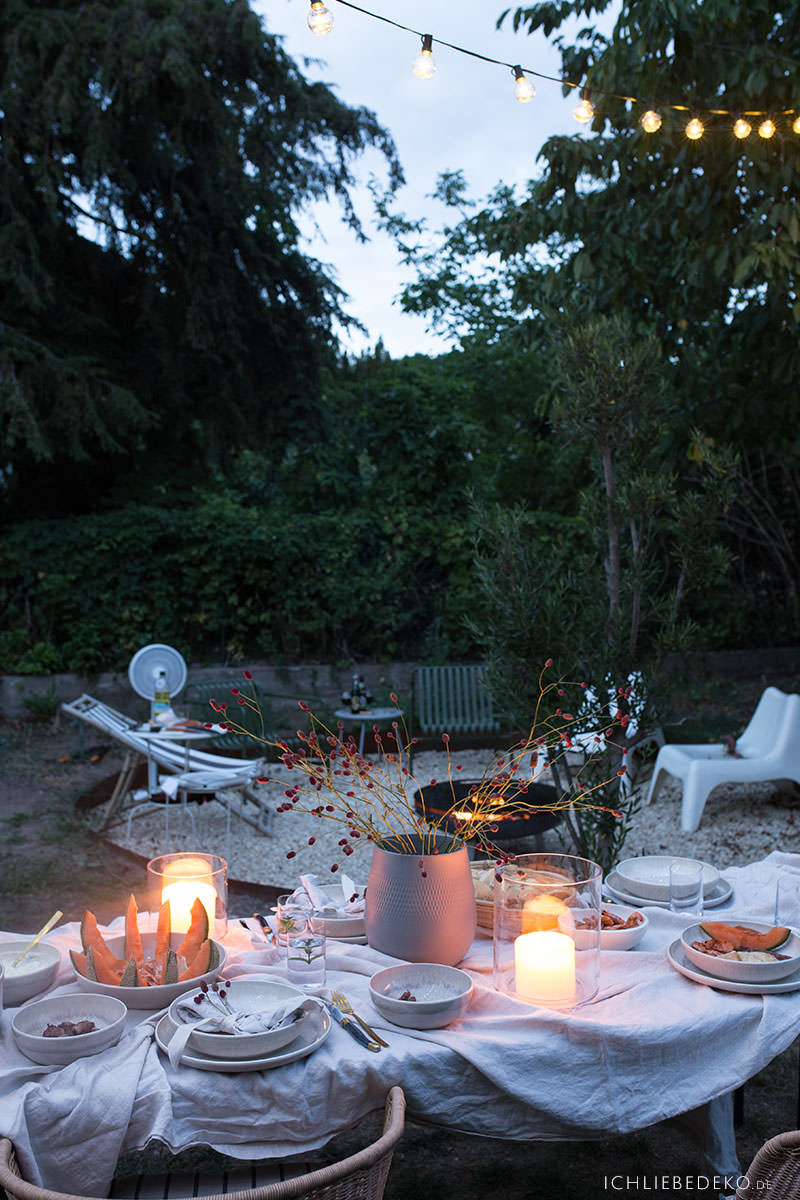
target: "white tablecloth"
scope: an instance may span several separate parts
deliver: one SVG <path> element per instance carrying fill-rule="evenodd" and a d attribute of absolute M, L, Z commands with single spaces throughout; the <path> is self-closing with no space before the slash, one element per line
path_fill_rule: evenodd
<path fill-rule="evenodd" d="M 411 1115 L 467 1132 L 517 1140 L 592 1138 L 632 1131 L 690 1110 L 707 1166 L 716 1174 L 737 1173 L 729 1093 L 791 1044 L 799 1028 L 800 992 L 760 996 L 727 993 L 693 983 L 670 967 L 664 951 L 687 921 L 668 912 L 649 907 L 649 929 L 638 950 L 602 954 L 600 993 L 594 1002 L 566 1015 L 518 1002 L 494 991 L 491 984 L 492 939 L 479 936 L 462 966 L 474 976 L 475 994 L 463 1020 L 445 1029 L 413 1033 L 388 1024 L 368 1002 L 368 978 L 391 960 L 365 946 L 329 947 L 328 984 L 341 987 L 369 1022 L 384 1032 L 390 1047 L 376 1054 L 363 1049 L 336 1025 L 325 1043 L 309 1057 L 271 1071 L 229 1075 L 172 1067 L 152 1039 L 159 1014 L 131 1011 L 121 1043 L 100 1055 L 62 1068 L 37 1067 L 17 1052 L 10 1026 L 13 1009 L 3 1015 L 0 1078 L 0 1133 L 13 1139 L 27 1178 L 54 1189 L 105 1195 L 119 1154 L 142 1147 L 155 1136 L 175 1150 L 202 1143 L 238 1157 L 278 1157 L 315 1148 L 382 1105 L 390 1085 L 402 1085 Z M 772 920 L 776 878 L 785 871 L 800 875 L 800 855 L 775 853 L 760 863 L 722 872 L 734 887 L 732 901 L 714 914 Z M 268 951 L 233 921 L 228 932 L 229 977 L 257 972 L 283 976 Z M 66 960 L 55 986 L 77 991 L 65 951 L 78 943 L 78 926 L 68 925 L 47 936 Z"/>

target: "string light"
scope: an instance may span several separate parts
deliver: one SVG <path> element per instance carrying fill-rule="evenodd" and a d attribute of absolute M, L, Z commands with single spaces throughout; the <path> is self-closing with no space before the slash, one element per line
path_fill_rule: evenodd
<path fill-rule="evenodd" d="M 662 119 L 659 113 L 652 109 L 648 109 L 641 117 L 640 123 L 644 131 L 649 134 L 657 132 L 660 128 L 662 124 Z"/>
<path fill-rule="evenodd" d="M 573 116 L 575 120 L 582 124 L 592 121 L 595 114 L 593 105 L 585 93 L 573 112 Z"/>
<path fill-rule="evenodd" d="M 311 6 L 307 18 L 307 23 L 310 30 L 317 35 L 323 35 L 329 33 L 333 27 L 334 21 L 333 16 L 322 0 L 311 0 Z"/>
<path fill-rule="evenodd" d="M 422 49 L 412 63 L 412 71 L 419 79 L 429 79 L 436 73 L 436 64 L 432 52 L 432 35 L 426 34 L 422 36 Z"/>
<path fill-rule="evenodd" d="M 454 51 L 493 65 L 502 66 L 512 71 L 515 79 L 514 95 L 522 104 L 534 98 L 536 89 L 531 76 L 577 90 L 582 87 L 580 82 L 546 74 L 529 67 L 524 68 L 437 38 L 438 43 Z M 433 34 L 423 34 L 389 17 L 373 12 L 350 0 L 337 0 L 337 2 L 364 15 L 422 38 L 422 48 L 412 64 L 413 73 L 423 79 L 431 78 L 436 73 L 436 65 L 432 52 Z M 308 27 L 316 34 L 327 34 L 333 28 L 333 17 L 323 0 L 310 0 L 310 11 L 307 17 Z M 742 140 L 752 132 L 752 126 L 745 118 L 727 109 L 711 109 L 709 112 L 716 126 L 716 117 L 724 116 L 735 118 L 732 128 L 735 137 Z M 579 123 L 588 123 L 594 119 L 595 111 L 587 90 L 583 88 L 582 97 L 572 114 Z M 760 136 L 767 141 L 777 133 L 777 124 L 766 112 L 748 111 L 747 117 L 764 117 L 757 129 Z M 655 133 L 663 126 L 662 114 L 649 107 L 640 118 L 641 128 L 648 133 Z M 701 139 L 706 131 L 703 121 L 697 115 L 686 123 L 684 132 L 691 141 Z M 800 108 L 781 110 L 780 117 L 791 122 L 791 130 L 800 136 Z M 617 94 L 600 89 L 601 96 L 634 105 L 643 104 L 636 96 Z M 684 104 L 662 104 L 661 108 L 677 114 L 688 112 Z"/>
<path fill-rule="evenodd" d="M 517 65 L 513 67 L 513 72 L 515 79 L 514 93 L 517 100 L 522 103 L 528 102 L 534 98 L 536 94 L 536 88 L 532 81 L 526 77 L 520 66 Z"/>

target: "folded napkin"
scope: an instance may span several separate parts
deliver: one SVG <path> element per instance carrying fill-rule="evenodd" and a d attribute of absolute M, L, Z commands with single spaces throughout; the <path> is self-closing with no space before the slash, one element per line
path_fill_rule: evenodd
<path fill-rule="evenodd" d="M 316 1006 L 311 998 L 293 998 L 254 1011 L 247 1009 L 236 1009 L 231 1002 L 230 993 L 226 997 L 226 1002 L 233 1011 L 227 1012 L 220 997 L 203 994 L 199 1003 L 191 996 L 182 997 L 173 1008 L 171 1016 L 181 1022 L 169 1043 L 169 1057 L 173 1067 L 178 1065 L 191 1035 L 196 1030 L 203 1032 L 225 1034 L 252 1034 L 268 1032 L 289 1024 L 299 1018 L 302 1013 L 310 1011 Z"/>
<path fill-rule="evenodd" d="M 346 915 L 359 915 L 365 912 L 365 901 L 362 892 L 346 874 L 340 875 L 341 896 L 328 894 L 320 884 L 318 875 L 300 875 L 301 887 L 293 895 L 306 893 L 318 915 L 327 916 Z"/>

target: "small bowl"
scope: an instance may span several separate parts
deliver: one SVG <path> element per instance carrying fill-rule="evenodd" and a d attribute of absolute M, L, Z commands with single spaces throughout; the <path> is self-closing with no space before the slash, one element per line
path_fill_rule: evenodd
<path fill-rule="evenodd" d="M 701 924 L 697 923 L 685 928 L 681 935 L 681 945 L 686 956 L 692 964 L 717 978 L 735 982 L 760 983 L 771 983 L 784 978 L 800 969 L 800 938 L 794 930 L 787 941 L 775 949 L 775 953 L 786 955 L 784 959 L 762 962 L 752 962 L 721 958 L 695 949 L 691 943 L 707 940 L 709 935 L 705 933 Z M 760 933 L 766 932 L 772 928 L 771 924 L 753 921 L 747 918 L 728 917 L 724 924 L 743 925 Z"/>
<path fill-rule="evenodd" d="M 305 1012 L 289 1026 L 265 1032 L 238 1034 L 213 1033 L 194 1030 L 189 1037 L 187 1046 L 211 1057 L 223 1059 L 251 1059 L 277 1051 L 297 1038 L 312 1013 Z M 273 1008 L 279 1004 L 296 998 L 298 1005 L 308 998 L 301 990 L 288 984 L 266 980 L 233 980 L 226 983 L 226 990 L 235 1006 L 255 1011 Z M 170 1004 L 169 1016 L 175 1026 L 180 1027 L 183 1023 L 177 1011 L 180 997 Z M 188 991 L 184 990 L 183 996 L 195 994 L 199 989 L 195 988 Z"/>
<path fill-rule="evenodd" d="M 12 968 L 11 963 L 31 941 L 32 935 L 26 939 L 0 943 L 0 958 L 5 970 L 3 993 L 4 1002 L 7 1007 L 13 1007 L 23 1003 L 52 985 L 58 972 L 61 958 L 59 950 L 51 945 L 41 941 L 31 949 L 17 966 Z"/>
<path fill-rule="evenodd" d="M 663 901 L 669 901 L 669 867 L 674 862 L 685 864 L 701 861 L 673 856 L 642 856 L 622 861 L 615 867 L 616 875 L 626 892 L 647 899 Z M 706 896 L 719 884 L 719 872 L 710 863 L 703 863 L 703 891 Z"/>
<path fill-rule="evenodd" d="M 379 1012 L 395 1025 L 416 1029 L 426 1029 L 443 1027 L 458 1019 L 465 1009 L 473 989 L 472 979 L 458 968 L 437 964 L 417 963 L 396 965 L 379 971 L 370 979 L 370 999 Z M 407 990 L 415 996 L 415 1000 L 401 1000 L 400 996 Z"/>
<path fill-rule="evenodd" d="M 635 914 L 642 918 L 639 923 L 626 929 L 600 929 L 600 950 L 614 950 L 625 951 L 633 948 L 641 941 L 648 926 L 648 917 L 637 909 L 617 904 L 603 903 L 601 909 L 625 920 Z M 573 927 L 569 931 L 578 950 L 591 948 L 595 945 L 592 931 Z"/>
<path fill-rule="evenodd" d="M 334 938 L 357 937 L 365 934 L 365 917 L 363 913 L 338 917 L 325 916 L 314 914 L 312 918 L 312 927 L 317 931 L 323 932 L 328 937 Z M 343 895 L 341 885 L 324 885 L 321 889 L 326 895 L 330 896 L 331 904 L 336 907 L 342 899 Z M 362 897 L 365 889 L 362 885 L 355 889 Z"/>
<path fill-rule="evenodd" d="M 123 1031 L 127 1009 L 123 1002 L 113 997 L 89 993 L 77 994 L 73 993 L 45 998 L 23 1006 L 12 1018 L 12 1031 L 19 1050 L 35 1063 L 43 1065 L 65 1065 L 79 1058 L 97 1054 L 117 1043 Z M 42 1036 L 44 1029 L 51 1024 L 58 1024 L 65 1020 L 73 1021 L 88 1020 L 95 1022 L 96 1029 L 88 1033 L 54 1038 Z"/>
<path fill-rule="evenodd" d="M 216 979 L 223 969 L 227 959 L 227 952 L 223 946 L 215 942 L 218 953 L 218 963 L 214 969 L 193 979 L 169 984 L 133 987 L 107 984 L 91 980 L 80 974 L 73 965 L 73 970 L 84 990 L 114 997 L 122 1001 L 130 1008 L 155 1010 L 170 1005 L 174 999 L 190 990 L 199 986 L 202 981 L 211 982 Z M 125 936 L 105 937 L 105 942 L 112 954 L 119 958 L 124 956 Z M 142 933 L 141 938 L 146 959 L 154 954 L 156 933 Z M 185 935 L 181 933 L 173 933 L 170 940 L 172 948 L 177 949 Z"/>

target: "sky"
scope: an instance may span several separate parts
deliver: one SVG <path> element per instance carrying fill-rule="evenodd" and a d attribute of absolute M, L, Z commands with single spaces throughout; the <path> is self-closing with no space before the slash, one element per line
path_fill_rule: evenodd
<path fill-rule="evenodd" d="M 397 194 L 397 207 L 410 218 L 426 217 L 436 225 L 446 211 L 429 198 L 441 171 L 463 170 L 473 197 L 483 198 L 498 184 L 521 185 L 535 174 L 537 153 L 548 137 L 558 133 L 581 134 L 572 114 L 578 95 L 563 97 L 560 84 L 532 77 L 538 93 L 524 105 L 514 98 L 514 76 L 506 67 L 489 64 L 437 44 L 437 39 L 554 77 L 560 76 L 560 55 L 542 35 L 514 34 L 510 19 L 499 32 L 494 25 L 505 4 L 501 0 L 359 0 L 361 6 L 421 33 L 432 33 L 437 71 L 432 79 L 421 80 L 412 75 L 411 64 L 421 48 L 420 38 L 331 0 L 324 0 L 335 20 L 330 34 L 316 37 L 305 24 L 310 0 L 251 0 L 251 7 L 264 18 L 267 31 L 283 36 L 285 49 L 310 78 L 324 81 L 345 104 L 368 107 L 394 138 L 407 183 Z M 404 282 L 414 276 L 401 267 L 393 241 L 375 227 L 366 183 L 371 174 L 386 183 L 381 156 L 370 150 L 355 169 L 362 185 L 356 191 L 357 211 L 371 240 L 362 246 L 347 227 L 336 202 L 307 212 L 300 224 L 308 236 L 303 250 L 333 268 L 334 279 L 350 296 L 344 307 L 367 327 L 366 335 L 352 334 L 342 340 L 343 348 L 354 354 L 371 349 L 379 338 L 393 357 L 416 353 L 436 354 L 450 349 L 450 342 L 427 330 L 424 318 L 402 312 L 396 299 Z"/>

